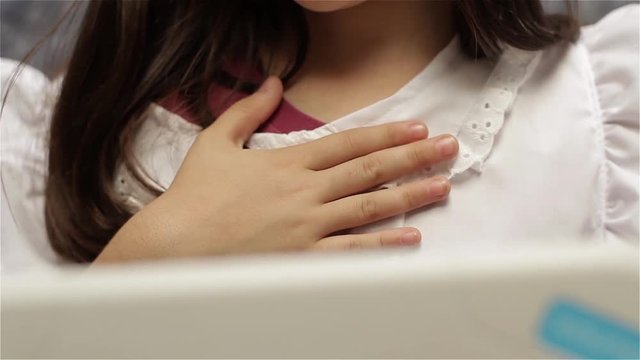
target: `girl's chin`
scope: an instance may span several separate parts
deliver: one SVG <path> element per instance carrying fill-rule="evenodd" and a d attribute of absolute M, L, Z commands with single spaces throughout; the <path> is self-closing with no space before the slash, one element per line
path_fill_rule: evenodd
<path fill-rule="evenodd" d="M 295 0 L 299 5 L 308 10 L 316 12 L 331 12 L 348 8 L 353 7 L 367 0 Z"/>

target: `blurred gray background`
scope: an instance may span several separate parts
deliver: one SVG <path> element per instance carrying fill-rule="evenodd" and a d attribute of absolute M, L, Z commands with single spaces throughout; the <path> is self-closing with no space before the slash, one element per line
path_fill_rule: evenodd
<path fill-rule="evenodd" d="M 71 0 L 0 0 L 0 56 L 20 60 L 42 39 L 61 18 L 72 4 Z M 80 0 L 77 5 L 79 7 L 74 16 L 70 16 L 53 36 L 40 49 L 30 63 L 51 75 L 61 68 L 69 51 L 86 2 Z M 584 24 L 589 24 L 595 22 L 613 9 L 631 3 L 638 3 L 638 1 L 599 0 L 583 0 L 576 1 L 581 19 Z M 544 7 L 550 12 L 562 12 L 565 8 L 565 2 L 558 0 L 543 0 Z"/>

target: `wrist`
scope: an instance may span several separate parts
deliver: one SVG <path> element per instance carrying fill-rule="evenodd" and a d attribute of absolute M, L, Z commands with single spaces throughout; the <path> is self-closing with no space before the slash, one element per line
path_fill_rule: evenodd
<path fill-rule="evenodd" d="M 155 259 L 176 255 L 172 250 L 172 242 L 168 240 L 173 238 L 171 220 L 166 217 L 167 212 L 163 210 L 164 204 L 160 197 L 149 204 L 132 216 L 118 231 L 95 260 L 94 263 L 123 262 L 144 259 Z"/>

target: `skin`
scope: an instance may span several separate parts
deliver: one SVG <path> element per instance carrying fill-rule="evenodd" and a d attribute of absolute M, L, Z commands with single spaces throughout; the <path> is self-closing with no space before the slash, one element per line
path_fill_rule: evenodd
<path fill-rule="evenodd" d="M 367 0 L 296 0 L 296 2 L 304 8 L 311 11 L 320 12 L 331 12 L 339 10 L 343 10 L 357 5 L 366 1 Z"/>
<path fill-rule="evenodd" d="M 152 258 L 225 254 L 285 250 L 359 248 L 414 244 L 420 242 L 420 235 L 415 228 L 392 229 L 370 234 L 330 235 L 338 231 L 366 224 L 430 204 L 445 198 L 451 188 L 446 178 L 437 177 L 419 181 L 396 188 L 370 192 L 363 192 L 376 185 L 453 157 L 457 152 L 457 143 L 452 136 L 441 136 L 427 140 L 427 129 L 423 124 L 413 121 L 350 130 L 305 144 L 274 150 L 257 150 L 243 149 L 244 142 L 278 105 L 282 94 L 282 84 L 272 76 L 257 93 L 238 102 L 198 136 L 169 190 L 139 212 L 121 229 L 98 257 L 96 263 Z"/>
<path fill-rule="evenodd" d="M 326 12 L 306 11 L 310 35 L 307 60 L 285 91 L 286 100 L 305 113 L 325 122 L 329 122 L 390 96 L 421 72 L 450 41 L 455 34 L 453 4 L 449 1 L 297 1 L 307 9 L 322 3 Z M 333 11 L 327 11 L 329 4 L 340 9 Z"/>
<path fill-rule="evenodd" d="M 457 156 L 458 143 L 450 134 L 428 139 L 428 130 L 421 121 L 406 121 L 345 131 L 309 143 L 281 149 L 267 150 L 244 149 L 243 144 L 276 108 L 283 96 L 282 84 L 276 77 L 270 77 L 256 93 L 234 104 L 210 126 L 200 133 L 168 190 L 136 214 L 124 225 L 93 263 L 103 263 L 187 256 L 197 256 L 293 250 L 375 248 L 387 246 L 414 245 L 420 242 L 420 233 L 414 228 L 389 229 L 373 233 L 336 235 L 339 231 L 371 223 L 445 199 L 451 190 L 447 178 L 437 177 L 421 180 L 395 188 L 369 192 L 370 188 Z M 354 10 L 366 6 L 360 1 L 342 1 L 325 3 L 322 11 L 335 12 Z M 304 83 L 320 69 L 312 61 L 298 81 Z M 428 52 L 416 51 L 415 59 L 429 62 Z M 335 52 L 346 61 L 355 56 Z M 336 80 L 334 89 L 349 85 Z M 308 1 L 299 1 L 304 6 L 310 6 Z M 319 9 L 319 2 L 313 2 L 314 8 Z"/>

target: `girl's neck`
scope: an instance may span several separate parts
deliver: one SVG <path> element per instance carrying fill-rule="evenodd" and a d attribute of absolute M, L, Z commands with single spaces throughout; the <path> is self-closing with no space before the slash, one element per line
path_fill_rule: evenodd
<path fill-rule="evenodd" d="M 346 10 L 325 13 L 307 13 L 310 35 L 307 60 L 286 91 L 285 96 L 290 102 L 304 112 L 322 121 L 330 121 L 391 95 L 423 69 L 450 40 L 454 35 L 453 18 L 453 7 L 450 1 L 370 1 Z"/>

